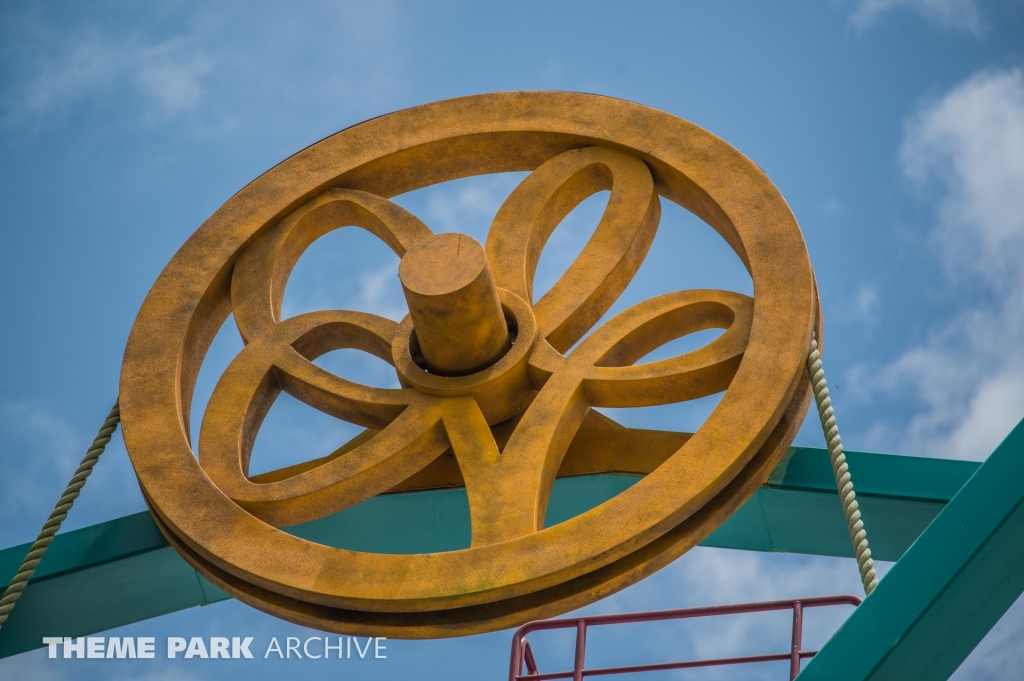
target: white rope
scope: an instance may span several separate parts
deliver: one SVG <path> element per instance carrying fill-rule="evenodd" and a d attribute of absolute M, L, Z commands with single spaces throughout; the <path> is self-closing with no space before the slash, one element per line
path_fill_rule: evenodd
<path fill-rule="evenodd" d="M 829 394 L 816 339 L 812 338 L 810 355 L 806 361 L 835 479 L 850 536 L 865 592 L 869 594 L 874 590 L 878 583 L 864 525 L 862 520 L 837 425 Z"/>

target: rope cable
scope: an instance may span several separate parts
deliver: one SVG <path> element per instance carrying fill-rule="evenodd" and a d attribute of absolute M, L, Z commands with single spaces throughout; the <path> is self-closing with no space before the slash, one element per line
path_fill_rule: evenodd
<path fill-rule="evenodd" d="M 0 599 L 0 628 L 4 624 L 54 538 L 98 460 L 110 440 L 120 421 L 119 401 L 116 401 L 88 450 L 22 563 L 12 581 Z"/>
<path fill-rule="evenodd" d="M 844 452 L 829 394 L 816 338 L 812 338 L 810 353 L 807 360 L 807 365 L 827 447 L 850 538 L 853 547 L 865 593 L 870 595 L 878 583 L 864 525 Z"/>

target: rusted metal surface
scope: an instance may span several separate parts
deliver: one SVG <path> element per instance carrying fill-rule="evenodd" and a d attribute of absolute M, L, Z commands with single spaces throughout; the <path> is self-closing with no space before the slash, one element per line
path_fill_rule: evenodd
<path fill-rule="evenodd" d="M 458 376 L 470 374 L 490 367 L 511 348 L 511 338 L 495 282 L 483 247 L 473 238 L 463 234 L 445 233 L 421 240 L 401 259 L 399 275 L 408 305 L 415 339 L 410 338 L 412 356 L 422 367 L 442 376 Z"/>
<path fill-rule="evenodd" d="M 575 681 L 581 681 L 585 677 L 764 662 L 790 660 L 790 680 L 795 679 L 800 672 L 801 660 L 813 657 L 818 651 L 802 651 L 803 612 L 806 608 L 845 605 L 859 606 L 861 601 L 860 597 L 849 595 L 792 600 L 631 613 L 613 615 L 545 620 L 528 623 L 519 628 L 513 636 L 509 681 L 545 681 L 571 678 Z M 773 654 L 587 669 L 585 665 L 587 627 L 707 617 L 782 610 L 789 609 L 793 614 L 790 652 Z M 573 670 L 541 673 L 526 635 L 538 631 L 576 628 Z M 527 674 L 522 672 L 525 663 Z"/>
<path fill-rule="evenodd" d="M 571 610 L 630 585 L 699 543 L 757 490 L 784 454 L 809 405 L 810 392 L 804 364 L 813 330 L 821 331 L 815 280 L 798 225 L 776 188 L 752 162 L 714 136 L 674 116 L 616 99 L 569 93 L 505 93 L 438 102 L 373 119 L 323 140 L 267 172 L 228 201 L 181 247 L 149 292 L 128 341 L 120 383 L 125 440 L 147 501 L 167 539 L 198 571 L 234 597 L 279 617 L 324 630 L 398 637 L 439 637 L 491 631 Z M 305 249 L 329 230 L 356 225 L 378 236 L 401 257 L 435 240 L 450 262 L 452 237 L 442 237 L 387 198 L 431 184 L 476 174 L 533 170 L 500 207 L 479 260 L 449 270 L 467 281 L 421 271 L 437 258 L 403 260 L 403 284 L 413 313 L 400 324 L 372 314 L 332 309 L 281 320 L 280 307 L 289 273 Z M 274 528 L 325 516 L 385 491 L 443 486 L 457 478 L 468 490 L 472 532 L 471 549 L 437 554 L 388 555 L 348 551 L 308 542 Z M 726 291 L 694 290 L 666 294 L 633 306 L 591 331 L 633 278 L 655 237 L 662 198 L 674 201 L 703 219 L 729 243 L 753 278 L 754 298 Z M 260 423 L 281 390 L 322 411 L 368 429 L 329 457 L 249 478 L 248 459 Z M 610 188 L 608 208 L 579 258 L 544 296 L 534 300 L 533 277 L 544 244 L 561 219 L 584 198 Z M 601 506 L 552 527 L 542 526 L 552 483 L 567 467 L 575 474 L 627 467 L 647 474 L 643 480 Z M 724 392 L 718 407 L 694 435 L 631 431 L 593 412 L 592 407 L 654 406 Z M 203 355 L 230 312 L 247 345 L 223 374 L 209 402 L 194 451 L 188 408 Z M 361 386 L 320 369 L 311 360 L 340 347 L 363 350 L 395 365 L 401 389 Z M 711 327 L 726 331 L 706 346 L 673 358 L 637 364 L 647 353 L 676 338 Z M 452 355 L 445 319 L 461 302 L 465 315 L 454 325 L 485 330 L 456 336 L 466 347 Z M 511 344 L 507 349 L 490 294 L 489 270 Z M 632 462 L 622 444 L 652 445 Z"/>

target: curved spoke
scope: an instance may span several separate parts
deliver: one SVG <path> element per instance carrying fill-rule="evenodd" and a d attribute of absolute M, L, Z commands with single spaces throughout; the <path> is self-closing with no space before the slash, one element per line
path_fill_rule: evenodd
<path fill-rule="evenodd" d="M 269 331 L 280 318 L 280 310 L 288 277 L 301 255 L 316 239 L 333 230 L 347 226 L 358 226 L 380 238 L 400 257 L 416 242 L 432 234 L 431 230 L 413 215 L 396 204 L 370 193 L 346 189 L 331 189 L 308 201 L 275 225 L 246 249 L 235 264 L 231 284 L 231 300 L 236 322 L 243 338 L 247 343 Z"/>
<path fill-rule="evenodd" d="M 533 280 L 542 250 L 554 229 L 569 212 L 584 199 L 600 190 L 612 190 L 608 205 L 596 230 L 577 259 L 555 284 L 535 305 L 540 337 L 546 338 L 555 349 L 565 352 L 607 311 L 633 278 L 652 243 L 660 218 L 660 204 L 650 172 L 643 162 L 632 156 L 603 147 L 590 147 L 562 153 L 541 165 L 517 187 L 498 211 L 488 236 L 487 251 L 497 283 L 528 301 L 533 301 Z"/>

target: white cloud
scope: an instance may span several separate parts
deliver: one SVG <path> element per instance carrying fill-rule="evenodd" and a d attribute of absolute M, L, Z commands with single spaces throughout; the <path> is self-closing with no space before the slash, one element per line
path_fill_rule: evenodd
<path fill-rule="evenodd" d="M 855 0 L 855 6 L 850 18 L 855 25 L 862 28 L 874 24 L 880 15 L 890 10 L 903 8 L 918 12 L 927 19 L 943 27 L 968 31 L 977 35 L 982 32 L 982 16 L 977 0 Z"/>
<path fill-rule="evenodd" d="M 789 599 L 840 594 L 862 594 L 857 567 L 852 559 L 697 547 L 651 577 L 588 608 L 588 612 L 627 612 Z M 588 649 L 588 665 L 634 664 L 689 659 L 703 659 L 787 651 L 790 641 L 790 615 L 784 613 L 718 616 L 673 624 L 629 625 L 638 629 L 629 633 L 620 627 L 613 642 L 628 643 L 631 650 L 620 658 L 616 650 Z M 851 612 L 851 607 L 809 609 L 805 625 L 804 649 L 815 649 L 825 642 Z M 742 681 L 780 678 L 781 667 L 769 665 L 743 665 L 701 670 L 701 678 Z M 883 574 L 891 564 L 881 564 L 877 566 Z"/>
<path fill-rule="evenodd" d="M 69 675 L 59 673 L 52 663 L 45 656 L 38 654 L 22 654 L 3 659 L 3 669 L 8 678 L 34 679 L 32 681 L 65 681 Z"/>
<path fill-rule="evenodd" d="M 0 458 L 0 479 L 5 481 L 4 490 L 0 498 L 0 515 L 6 519 L 17 517 L 34 517 L 50 510 L 57 498 L 48 498 L 39 491 L 65 483 L 71 476 L 77 463 L 75 456 L 84 454 L 81 436 L 65 421 L 52 412 L 45 404 L 23 400 L 0 399 L 0 432 L 5 449 L 9 455 Z"/>
<path fill-rule="evenodd" d="M 937 102 L 921 111 L 911 122 L 901 152 L 901 158 L 906 174 L 920 185 L 934 179 L 944 183 L 948 192 L 940 207 L 940 224 L 936 234 L 948 263 L 954 270 L 965 268 L 989 278 L 991 284 L 1001 287 L 1019 285 L 1019 257 L 1024 254 L 1024 193 L 1021 188 L 1024 177 L 1024 79 L 1020 70 L 978 73 Z"/>
<path fill-rule="evenodd" d="M 150 48 L 139 50 L 140 61 L 134 79 L 158 106 L 150 109 L 149 116 L 167 117 L 196 108 L 203 94 L 202 77 L 212 68 L 213 62 L 202 54 L 192 53 L 183 39 L 174 39 Z"/>
<path fill-rule="evenodd" d="M 920 407 L 899 439 L 907 453 L 974 459 L 985 458 L 1024 414 L 1024 268 L 1024 148 L 1024 76 L 1020 70 L 979 73 L 924 108 L 909 121 L 900 157 L 906 175 L 924 190 L 937 186 L 941 192 L 931 239 L 944 261 L 949 282 L 963 294 L 951 306 L 948 320 L 932 329 L 926 341 L 880 369 L 859 368 L 860 376 L 875 375 L 868 383 L 875 389 L 918 399 Z"/>
<path fill-rule="evenodd" d="M 1024 599 L 1018 599 L 950 678 L 953 681 L 994 681 L 1017 678 L 1021 667 L 1020 643 L 1024 638 Z"/>
<path fill-rule="evenodd" d="M 833 217 L 845 213 L 843 205 L 836 199 L 830 197 L 820 202 L 818 208 L 821 213 L 828 217 Z"/>
<path fill-rule="evenodd" d="M 107 411 L 101 407 L 95 421 L 82 428 L 72 424 L 45 402 L 37 400 L 13 399 L 0 395 L 0 474 L 4 486 L 0 499 L 0 516 L 6 521 L 0 525 L 0 548 L 33 540 L 85 453 Z M 145 507 L 119 433 L 115 433 L 62 526 L 62 532 L 141 510 Z"/>
<path fill-rule="evenodd" d="M 504 201 L 522 179 L 526 173 L 502 173 L 472 177 L 421 190 L 427 199 L 424 217 L 426 223 L 435 233 L 456 232 L 472 235 L 483 243 L 492 221 Z"/>
<path fill-rule="evenodd" d="M 159 122 L 196 107 L 204 92 L 202 78 L 211 69 L 212 61 L 179 38 L 148 45 L 138 37 L 114 37 L 95 27 L 88 27 L 70 35 L 37 28 L 37 38 L 43 47 L 28 55 L 28 63 L 16 78 L 17 82 L 4 99 L 5 121 L 10 125 L 38 121 L 81 101 L 125 91 L 142 100 L 142 116 L 147 123 Z"/>
<path fill-rule="evenodd" d="M 852 298 L 847 300 L 840 306 L 836 315 L 839 321 L 846 323 L 863 325 L 871 327 L 875 326 L 880 322 L 881 304 L 878 288 L 875 284 L 862 284 L 856 291 Z"/>
<path fill-rule="evenodd" d="M 80 99 L 92 90 L 106 85 L 118 68 L 117 59 L 103 37 L 94 31 L 90 31 L 75 44 L 68 47 L 64 55 L 54 61 L 39 63 L 35 69 L 35 74 L 22 85 L 20 95 L 10 98 L 8 105 L 14 113 L 44 114 L 63 104 Z"/>
<path fill-rule="evenodd" d="M 147 22 L 131 16 L 132 30 L 123 30 L 125 8 L 93 14 L 95 20 L 70 22 L 47 5 L 0 10 L 0 123 L 19 128 L 39 128 L 59 121 L 92 115 L 124 125 L 134 123 L 153 126 L 183 121 L 188 134 L 208 137 L 239 129 L 298 136 L 305 143 L 389 106 L 401 95 L 402 67 L 408 46 L 403 37 L 409 18 L 391 2 L 339 3 L 320 1 L 288 6 L 264 2 L 235 5 L 166 4 Z"/>
<path fill-rule="evenodd" d="M 358 309 L 364 309 L 396 321 L 400 321 L 408 314 L 408 310 L 397 283 L 397 267 L 389 261 L 383 267 L 361 276 L 359 282 L 358 302 L 354 307 Z"/>

